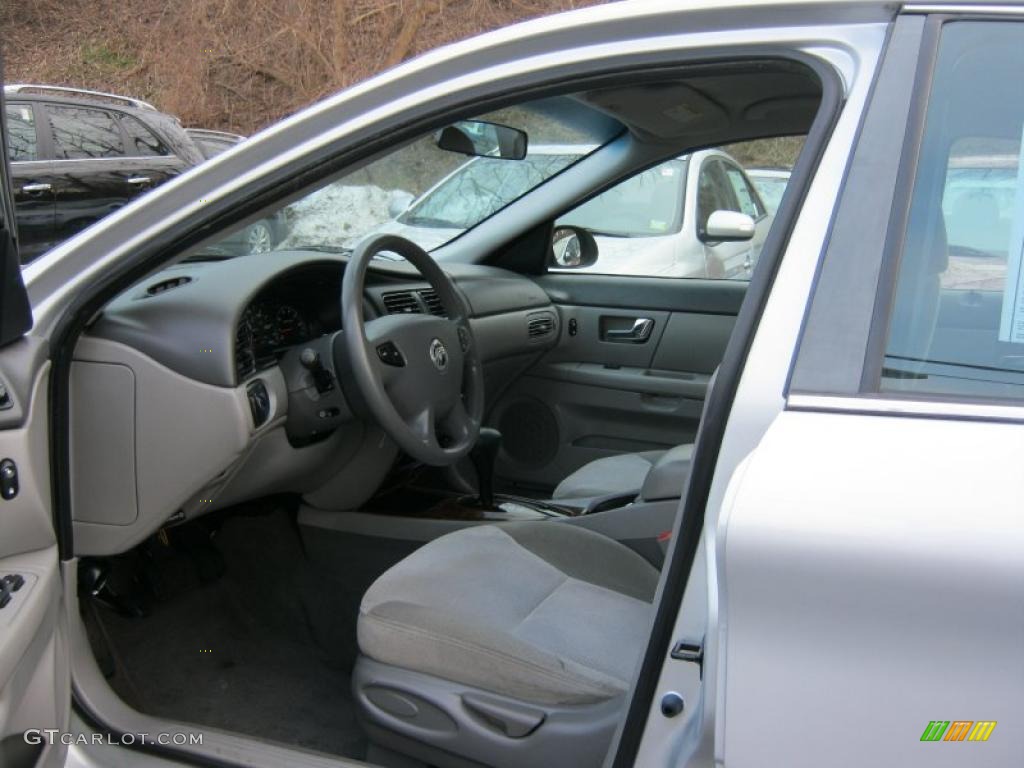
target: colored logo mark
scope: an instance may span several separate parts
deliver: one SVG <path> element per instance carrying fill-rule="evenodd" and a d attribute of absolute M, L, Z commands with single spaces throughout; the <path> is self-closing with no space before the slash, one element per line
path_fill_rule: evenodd
<path fill-rule="evenodd" d="M 988 741 L 998 721 L 930 721 L 921 736 L 920 741 L 947 741 L 951 742 L 974 741 Z"/>

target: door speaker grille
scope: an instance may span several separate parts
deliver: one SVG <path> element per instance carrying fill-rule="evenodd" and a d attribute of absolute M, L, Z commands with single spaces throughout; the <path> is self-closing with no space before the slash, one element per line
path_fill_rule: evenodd
<path fill-rule="evenodd" d="M 554 413 L 548 406 L 537 400 L 523 398 L 510 403 L 501 415 L 498 426 L 503 436 L 502 446 L 506 455 L 517 463 L 530 467 L 538 467 L 550 463 L 557 454 L 559 442 L 559 430 Z"/>

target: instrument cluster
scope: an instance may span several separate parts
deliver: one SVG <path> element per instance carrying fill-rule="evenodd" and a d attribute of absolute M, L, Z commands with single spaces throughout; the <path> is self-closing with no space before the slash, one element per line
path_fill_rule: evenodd
<path fill-rule="evenodd" d="M 244 375 L 274 365 L 280 353 L 287 348 L 314 338 L 318 333 L 314 322 L 295 306 L 271 297 L 256 300 L 246 308 L 240 320 L 236 337 L 236 359 L 240 374 Z"/>

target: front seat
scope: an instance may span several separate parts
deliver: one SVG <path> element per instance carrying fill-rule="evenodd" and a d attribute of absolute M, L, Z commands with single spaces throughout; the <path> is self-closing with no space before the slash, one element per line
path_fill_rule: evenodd
<path fill-rule="evenodd" d="M 559 501 L 593 499 L 603 497 L 634 497 L 638 496 L 652 470 L 670 456 L 671 461 L 687 467 L 692 459 L 693 444 L 684 444 L 667 451 L 653 451 L 615 455 L 594 460 L 584 465 L 563 479 L 554 490 L 552 498 Z M 676 490 L 676 497 L 681 492 L 682 484 Z"/>
<path fill-rule="evenodd" d="M 360 717 L 376 749 L 383 748 L 441 766 L 487 765 L 503 768 L 550 765 L 584 768 L 602 764 L 650 630 L 658 571 L 634 551 L 611 539 L 565 522 L 547 521 L 478 526 L 463 529 L 431 541 L 383 574 L 364 595 L 356 628 L 361 655 L 352 679 Z"/>
<path fill-rule="evenodd" d="M 638 497 L 645 502 L 680 497 L 693 459 L 694 444 L 688 443 L 667 450 L 624 454 L 606 457 L 589 462 L 566 477 L 557 485 L 552 495 L 553 500 L 568 502 L 587 502 L 604 497 Z M 709 378 L 705 393 L 704 408 L 705 410 L 719 373 L 717 366 Z"/>

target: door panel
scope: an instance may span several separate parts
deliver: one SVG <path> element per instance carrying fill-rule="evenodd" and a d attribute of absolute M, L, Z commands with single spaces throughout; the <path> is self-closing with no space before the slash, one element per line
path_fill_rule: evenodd
<path fill-rule="evenodd" d="M 70 685 L 66 628 L 57 545 L 52 522 L 49 469 L 47 401 L 48 366 L 35 343 L 23 339 L 0 350 L 0 380 L 7 391 L 10 405 L 0 412 L 0 458 L 17 470 L 17 493 L 9 498 L 0 498 L 0 577 L 17 577 L 0 591 L 0 648 L 0 764 L 13 768 L 62 764 L 67 747 L 25 744 L 25 729 L 67 729 L 70 710 Z"/>
<path fill-rule="evenodd" d="M 7 104 L 5 111 L 7 134 L 8 157 L 10 161 L 12 196 L 14 202 L 21 263 L 26 263 L 54 245 L 54 217 L 53 164 L 49 162 L 51 149 L 47 131 L 39 131 L 38 127 L 45 124 L 45 113 L 30 103 L 15 102 Z"/>
<path fill-rule="evenodd" d="M 721 360 L 747 285 L 741 282 L 562 274 L 538 279 L 554 300 L 561 316 L 559 343 L 510 386 L 492 410 L 487 421 L 503 432 L 504 440 L 495 471 L 500 481 L 507 485 L 546 493 L 572 471 L 592 460 L 619 453 L 661 450 L 694 440 L 710 375 Z M 614 305 L 601 304 L 611 295 L 616 301 Z"/>
<path fill-rule="evenodd" d="M 55 163 L 59 170 L 54 183 L 55 202 L 56 238 L 58 242 L 70 237 L 123 206 L 131 200 L 179 173 L 183 164 L 176 158 L 123 158 L 111 159 L 59 161 Z"/>
<path fill-rule="evenodd" d="M 27 263 L 58 243 L 55 232 L 55 193 L 56 177 L 53 163 L 40 161 L 11 163 L 12 184 L 21 263 Z"/>
<path fill-rule="evenodd" d="M 1024 429 L 1018 424 L 789 411 L 778 417 L 731 484 L 719 536 L 721 595 L 719 624 L 725 649 L 723 762 L 728 767 L 909 765 L 990 767 L 1019 765 L 1024 749 L 1024 729 L 1018 728 L 1024 677 L 1024 528 L 1020 523 L 1021 474 L 1019 457 L 1024 449 Z M 922 743 L 924 732 L 931 721 L 998 722 L 987 743 Z M 796 741 L 777 736 L 797 721 L 803 737 Z M 851 723 L 869 737 L 843 739 Z"/>

